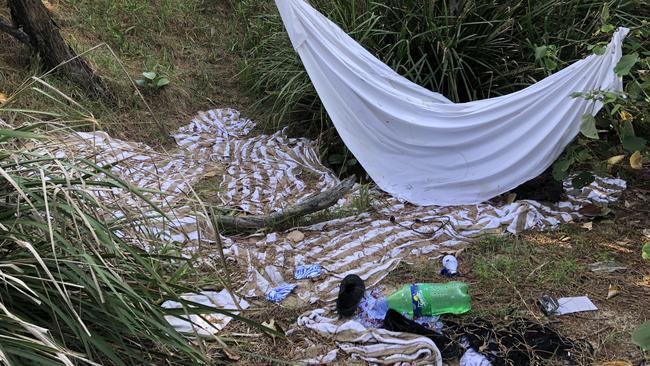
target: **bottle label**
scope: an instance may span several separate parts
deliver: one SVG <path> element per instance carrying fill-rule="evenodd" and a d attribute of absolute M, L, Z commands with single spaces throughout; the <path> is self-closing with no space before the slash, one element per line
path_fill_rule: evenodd
<path fill-rule="evenodd" d="M 416 284 L 412 284 L 411 287 L 411 294 L 412 300 L 413 314 L 414 318 L 421 317 L 422 315 L 423 299 L 421 299 L 421 295 L 418 291 L 418 287 Z"/>

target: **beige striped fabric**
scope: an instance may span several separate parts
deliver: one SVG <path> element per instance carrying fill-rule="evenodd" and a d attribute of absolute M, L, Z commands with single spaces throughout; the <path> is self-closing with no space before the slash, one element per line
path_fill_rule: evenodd
<path fill-rule="evenodd" d="M 246 262 L 250 280 L 242 290 L 246 296 L 262 296 L 270 289 L 282 283 L 293 283 L 293 273 L 298 265 L 321 264 L 326 274 L 315 281 L 299 281 L 296 294 L 305 301 L 332 300 L 336 297 L 340 280 L 349 274 L 357 274 L 371 287 L 378 283 L 406 257 L 426 255 L 434 258 L 440 256 L 442 251 L 461 244 L 468 243 L 475 237 L 487 234 L 519 233 L 526 230 L 547 230 L 580 217 L 578 211 L 585 203 L 596 202 L 603 204 L 616 200 L 625 187 L 625 182 L 617 179 L 599 178 L 591 186 L 578 190 L 568 188 L 569 200 L 550 207 L 533 201 L 519 201 L 499 206 L 487 203 L 469 206 L 445 207 L 420 207 L 398 201 L 383 195 L 375 199 L 375 212 L 330 221 L 299 229 L 305 234 L 305 239 L 297 243 L 292 242 L 285 233 L 270 233 L 262 240 L 252 245 L 236 242 L 231 249 L 232 254 Z"/>
<path fill-rule="evenodd" d="M 206 176 L 219 177 L 218 196 L 223 207 L 232 208 L 247 214 L 261 214 L 280 210 L 339 183 L 337 177 L 319 161 L 315 143 L 306 139 L 288 138 L 282 131 L 271 135 L 249 136 L 256 124 L 229 108 L 200 113 L 174 136 L 179 147 L 172 153 L 159 152 L 145 145 L 117 140 L 102 132 L 52 134 L 48 141 L 31 146 L 33 150 L 47 155 L 77 159 L 84 158 L 105 169 L 118 178 L 143 190 L 144 197 L 154 203 L 165 215 L 152 212 L 141 198 L 119 188 L 107 189 L 94 188 L 94 192 L 112 208 L 112 218 L 128 219 L 131 212 L 140 210 L 144 217 L 135 228 L 182 249 L 179 254 L 204 260 L 216 257 L 217 252 L 211 244 L 215 234 L 205 211 L 192 190 Z M 607 204 L 616 200 L 625 188 L 625 181 L 599 177 L 593 184 L 580 190 L 566 186 L 569 200 L 550 207 L 530 200 L 498 205 L 491 203 L 453 207 L 419 207 L 402 202 L 376 191 L 372 193 L 372 211 L 350 216 L 344 208 L 359 192 L 353 193 L 330 211 L 341 218 L 301 228 L 306 237 L 298 242 L 290 240 L 287 233 L 270 233 L 260 238 L 226 238 L 226 254 L 240 264 L 246 279 L 239 290 L 243 296 L 263 298 L 268 290 L 284 283 L 296 283 L 296 296 L 311 303 L 321 300 L 330 301 L 335 298 L 340 280 L 348 274 L 357 274 L 366 281 L 367 287 L 375 286 L 403 260 L 415 256 L 439 257 L 444 250 L 468 243 L 479 235 L 490 234 L 519 233 L 526 230 L 548 230 L 581 217 L 577 211 L 587 203 Z M 338 323 L 326 309 L 301 316 L 300 324 L 337 340 L 340 350 L 352 357 L 380 364 L 419 364 L 421 357 L 430 364 L 438 364 L 439 353 L 432 343 L 406 335 L 390 334 L 384 331 L 363 329 L 354 324 Z M 320 264 L 325 272 L 319 279 L 295 282 L 294 273 L 298 265 Z M 142 243 L 150 251 L 169 250 Z"/>
<path fill-rule="evenodd" d="M 407 365 L 411 366 L 428 365 L 442 366 L 442 357 L 440 351 L 432 340 L 428 338 L 406 333 L 398 333 L 380 329 L 367 328 L 355 320 L 340 320 L 332 310 L 318 309 L 301 316 L 298 320 L 298 325 L 312 330 L 332 338 L 336 341 L 339 348 L 348 358 L 365 361 L 371 364 L 392 365 Z M 330 363 L 334 361 L 334 355 L 329 353 L 321 358 L 327 359 Z"/>
<path fill-rule="evenodd" d="M 269 136 L 245 137 L 255 125 L 252 121 L 240 118 L 239 113 L 233 110 L 216 110 L 199 114 L 188 126 L 181 129 L 175 137 L 181 147 L 197 156 L 207 156 L 212 161 L 223 163 L 226 171 L 222 178 L 219 195 L 224 206 L 238 208 L 247 213 L 256 214 L 264 214 L 294 205 L 300 200 L 313 194 L 334 186 L 339 182 L 333 172 L 323 166 L 319 160 L 314 142 L 303 138 L 287 138 L 282 131 Z"/>
<path fill-rule="evenodd" d="M 171 153 L 157 151 L 145 145 L 114 139 L 104 132 L 63 132 L 50 134 L 47 142 L 31 146 L 40 153 L 68 159 L 87 159 L 98 166 L 105 167 L 115 176 L 143 190 L 143 194 L 165 214 L 148 213 L 139 228 L 165 241 L 180 243 L 184 246 L 184 256 L 193 256 L 202 244 L 212 242 L 215 234 L 204 209 L 197 199 L 193 187 L 207 176 L 219 175 L 221 182 L 217 188 L 224 207 L 238 208 L 248 213 L 259 214 L 276 210 L 294 204 L 303 198 L 331 187 L 339 182 L 335 175 L 321 164 L 315 149 L 315 143 L 306 139 L 288 138 L 281 132 L 268 136 L 247 137 L 256 124 L 240 116 L 239 112 L 231 109 L 219 109 L 200 113 L 174 135 L 179 147 Z M 95 193 L 107 202 L 125 208 L 111 213 L 121 218 L 131 211 L 147 206 L 142 199 L 116 188 L 109 190 L 96 189 Z"/>

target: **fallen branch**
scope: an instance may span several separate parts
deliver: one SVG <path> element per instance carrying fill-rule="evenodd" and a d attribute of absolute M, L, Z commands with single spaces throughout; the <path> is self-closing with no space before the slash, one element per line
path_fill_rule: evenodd
<path fill-rule="evenodd" d="M 21 42 L 27 45 L 31 48 L 32 47 L 29 36 L 21 30 L 10 25 L 7 21 L 0 17 L 0 31 L 8 34 L 12 36 Z"/>
<path fill-rule="evenodd" d="M 292 219 L 327 209 L 335 204 L 352 189 L 355 183 L 355 178 L 353 175 L 340 183 L 340 184 L 333 188 L 310 197 L 295 206 L 268 215 L 254 216 L 244 216 L 240 217 L 234 216 L 220 216 L 216 217 L 218 224 L 223 228 L 227 230 L 244 231 L 258 230 L 264 228 L 277 226 Z"/>

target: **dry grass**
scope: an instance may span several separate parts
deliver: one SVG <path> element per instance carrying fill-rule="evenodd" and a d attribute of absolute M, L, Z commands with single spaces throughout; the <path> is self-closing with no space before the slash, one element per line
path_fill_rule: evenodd
<path fill-rule="evenodd" d="M 104 42 L 113 49 L 133 79 L 141 78 L 142 71 L 154 70 L 169 77 L 171 84 L 162 90 L 143 90 L 144 97 L 153 110 L 155 118 L 148 112 L 124 71 L 107 48 L 103 47 L 84 56 L 109 83 L 119 97 L 118 107 L 110 107 L 84 96 L 79 89 L 62 78 L 52 77 L 49 82 L 91 110 L 103 128 L 116 137 L 143 142 L 159 147 L 171 142 L 157 126 L 157 118 L 169 134 L 186 122 L 199 110 L 221 107 L 230 107 L 246 110 L 252 101 L 236 79 L 238 61 L 233 50 L 239 38 L 238 24 L 233 17 L 230 2 L 226 0 L 211 1 L 191 0 L 129 1 L 54 0 L 46 2 L 66 39 L 79 54 Z M 9 95 L 26 79 L 41 72 L 36 61 L 26 47 L 5 34 L 0 35 L 0 92 Z M 32 98 L 21 98 L 22 107 L 46 111 L 52 102 L 35 94 Z M 0 17 L 9 18 L 6 0 L 0 0 Z"/>

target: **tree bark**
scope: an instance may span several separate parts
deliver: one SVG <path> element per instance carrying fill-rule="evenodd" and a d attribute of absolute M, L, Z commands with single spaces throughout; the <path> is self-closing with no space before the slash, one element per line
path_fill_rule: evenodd
<path fill-rule="evenodd" d="M 0 17 L 0 31 L 8 34 L 12 36 L 21 42 L 31 47 L 29 36 L 19 29 L 11 25 L 7 21 Z"/>
<path fill-rule="evenodd" d="M 273 213 L 265 216 L 245 216 L 241 217 L 229 216 L 222 216 L 216 217 L 219 226 L 227 230 L 244 231 L 258 230 L 264 228 L 273 227 L 286 222 L 292 219 L 303 216 L 326 209 L 337 203 L 342 197 L 352 189 L 355 183 L 355 177 L 353 176 L 348 178 L 332 189 L 325 191 L 310 197 L 293 207 L 288 208 L 282 211 Z"/>
<path fill-rule="evenodd" d="M 102 99 L 106 101 L 114 101 L 114 95 L 103 80 L 93 71 L 91 67 L 68 46 L 62 37 L 57 26 L 51 18 L 47 9 L 41 0 L 9 0 L 8 4 L 11 11 L 13 21 L 15 26 L 15 30 L 27 35 L 29 43 L 34 50 L 39 53 L 44 64 L 49 69 L 56 68 L 77 84 L 83 87 L 85 91 L 93 97 Z"/>

